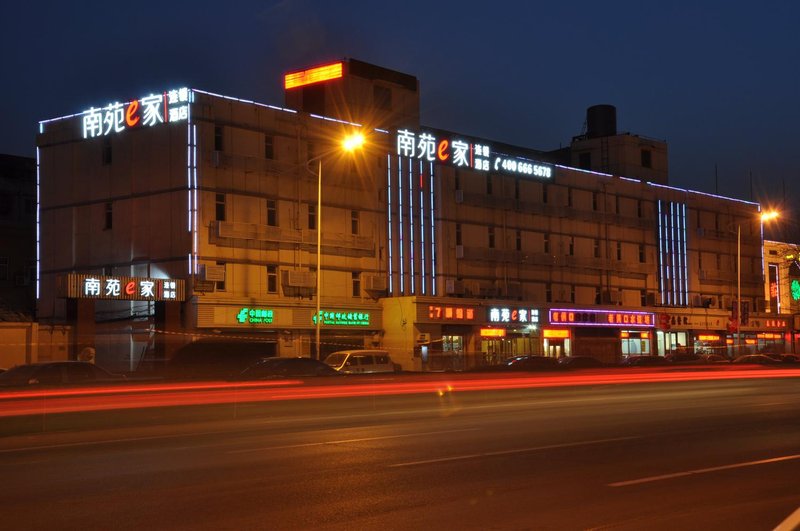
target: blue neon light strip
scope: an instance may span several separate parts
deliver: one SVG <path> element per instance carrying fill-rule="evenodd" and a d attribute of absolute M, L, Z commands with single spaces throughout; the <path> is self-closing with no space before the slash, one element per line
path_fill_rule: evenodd
<path fill-rule="evenodd" d="M 689 304 L 688 267 L 688 249 L 687 238 L 688 234 L 687 221 L 687 206 L 684 202 L 682 205 L 683 213 L 683 237 L 684 277 L 683 289 L 684 295 L 684 304 L 687 305 Z"/>
<path fill-rule="evenodd" d="M 393 230 L 392 223 L 392 210 L 393 206 L 392 201 L 392 185 L 391 154 L 387 154 L 387 211 L 388 225 L 387 223 L 388 235 L 387 239 L 388 241 L 388 281 L 389 293 L 393 294 L 393 241 L 392 234 Z"/>
<path fill-rule="evenodd" d="M 404 275 L 405 271 L 404 264 L 404 255 L 403 250 L 404 245 L 403 232 L 403 188 L 402 184 L 403 180 L 402 165 L 402 159 L 398 157 L 398 210 L 399 246 L 399 290 L 401 295 L 405 294 Z"/>
<path fill-rule="evenodd" d="M 410 265 L 410 286 L 412 295 L 416 293 L 415 255 L 414 232 L 414 166 L 409 158 L 408 171 L 409 188 L 408 186 L 409 208 L 408 216 L 409 220 L 409 233 L 410 239 L 409 243 L 410 247 L 409 257 Z"/>
<path fill-rule="evenodd" d="M 434 193 L 434 164 L 430 162 L 430 193 L 430 218 L 431 234 L 430 249 L 431 275 L 432 295 L 436 295 L 436 257 L 435 238 Z"/>
<path fill-rule="evenodd" d="M 40 299 L 40 277 L 41 257 L 40 244 L 41 240 L 40 236 L 41 232 L 40 227 L 41 223 L 40 214 L 40 151 L 38 145 L 36 148 L 36 274 L 35 285 L 36 299 Z M 43 127 L 40 123 L 40 132 Z"/>
<path fill-rule="evenodd" d="M 424 192 L 424 187 L 420 185 L 419 196 L 420 220 L 420 259 L 421 265 L 420 269 L 421 273 L 421 292 L 424 296 L 427 292 L 426 287 L 426 266 L 425 239 L 425 215 Z M 423 162 L 420 160 L 419 167 L 419 179 L 421 184 L 424 175 L 423 166 Z"/>
<path fill-rule="evenodd" d="M 670 202 L 670 245 L 670 260 L 672 283 L 672 289 L 671 296 L 674 303 L 678 303 L 675 299 L 676 285 L 676 270 L 678 269 L 676 266 L 675 243 L 675 226 L 674 203 Z"/>
<path fill-rule="evenodd" d="M 659 272 L 659 288 L 661 304 L 665 305 L 666 301 L 664 289 L 664 248 L 663 225 L 662 200 L 657 200 L 658 216 L 658 235 L 659 257 L 659 262 L 658 266 Z"/>

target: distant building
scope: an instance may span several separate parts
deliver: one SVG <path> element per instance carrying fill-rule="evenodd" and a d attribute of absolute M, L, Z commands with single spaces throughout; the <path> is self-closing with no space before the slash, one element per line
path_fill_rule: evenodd
<path fill-rule="evenodd" d="M 732 354 L 736 327 L 731 312 L 737 296 L 737 264 L 741 262 L 741 295 L 751 317 L 765 311 L 760 206 L 754 203 L 667 186 L 666 144 L 594 124 L 565 151 L 545 153 L 421 125 L 418 82 L 413 76 L 352 60 L 286 74 L 286 107 L 267 105 L 192 89 L 174 89 L 126 103 L 105 104 L 76 115 L 41 122 L 38 140 L 41 190 L 40 317 L 47 322 L 74 322 L 83 330 L 74 348 L 96 347 L 98 361 L 135 364 L 145 351 L 170 352 L 156 344 L 168 337 L 183 342 L 207 336 L 261 339 L 265 354 L 316 356 L 347 348 L 381 345 L 406 368 L 459 368 L 528 353 L 551 355 L 589 354 L 611 361 L 624 355 L 710 349 Z M 789 323 L 755 319 L 740 329 L 743 347 L 760 332 L 788 333 Z M 338 142 L 354 130 L 367 136 L 367 147 L 355 154 L 343 154 Z M 321 316 L 317 316 L 317 236 L 321 237 Z M 316 352 L 316 318 L 321 318 L 321 350 Z M 321 160 L 321 211 L 317 194 Z M 142 282 L 155 291 L 145 297 Z"/>

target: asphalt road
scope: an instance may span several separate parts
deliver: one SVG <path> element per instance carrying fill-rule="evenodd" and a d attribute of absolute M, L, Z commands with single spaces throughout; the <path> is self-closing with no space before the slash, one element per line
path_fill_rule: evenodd
<path fill-rule="evenodd" d="M 141 425 L 15 435 L 0 438 L 0 517 L 3 529 L 475 529 L 772 530 L 800 506 L 800 378 L 681 382 L 461 392 L 457 383 L 439 393 L 298 400 L 252 404 L 228 404 L 169 410 L 169 415 L 184 415 L 182 422 L 164 422 L 168 415 L 160 409 L 139 412 Z"/>

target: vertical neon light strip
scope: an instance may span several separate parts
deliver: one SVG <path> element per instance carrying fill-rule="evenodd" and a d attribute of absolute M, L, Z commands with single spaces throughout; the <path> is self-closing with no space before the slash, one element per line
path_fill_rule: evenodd
<path fill-rule="evenodd" d="M 398 155 L 398 223 L 399 233 L 398 237 L 399 241 L 399 290 L 401 295 L 405 295 L 404 282 L 404 256 L 403 249 L 404 245 L 403 232 L 403 188 L 402 184 L 403 180 L 402 165 L 402 160 Z"/>
<path fill-rule="evenodd" d="M 669 222 L 670 232 L 669 238 L 670 238 L 670 268 L 672 283 L 672 290 L 670 294 L 672 304 L 676 304 L 677 302 L 675 298 L 676 286 L 676 273 L 675 238 L 675 219 L 674 208 L 675 204 L 671 201 L 669 204 L 670 214 Z"/>
<path fill-rule="evenodd" d="M 683 217 L 683 246 L 684 268 L 684 282 L 683 286 L 684 298 L 684 304 L 687 305 L 689 304 L 688 294 L 689 290 L 688 275 L 689 271 L 688 260 L 688 249 L 687 238 L 688 234 L 687 221 L 687 208 L 686 203 L 682 203 Z"/>
<path fill-rule="evenodd" d="M 661 303 L 663 305 L 666 303 L 664 287 L 664 247 L 663 224 L 662 201 L 658 199 L 658 234 L 659 256 L 659 287 Z"/>
<path fill-rule="evenodd" d="M 421 292 L 424 296 L 426 293 L 426 264 L 425 241 L 425 215 L 424 192 L 423 178 L 424 176 L 423 163 L 420 159 L 419 168 L 419 179 L 420 185 L 419 198 L 420 220 L 420 252 Z"/>
<path fill-rule="evenodd" d="M 36 299 L 40 299 L 40 271 L 41 265 L 40 242 L 40 238 L 41 230 L 40 226 L 41 222 L 40 215 L 40 150 L 38 146 L 36 148 L 36 276 L 35 283 Z M 40 121 L 40 133 L 43 133 L 43 125 Z"/>
<path fill-rule="evenodd" d="M 416 271 L 415 262 L 414 219 L 414 166 L 409 158 L 408 171 L 408 176 L 409 184 L 408 188 L 409 204 L 409 210 L 408 214 L 409 224 L 410 247 L 409 251 L 410 271 L 410 287 L 412 295 L 416 293 Z"/>
<path fill-rule="evenodd" d="M 199 213 L 198 190 L 198 176 L 197 141 L 197 129 L 196 125 L 193 125 L 192 133 L 193 137 L 193 206 L 194 210 L 193 219 L 193 243 L 194 265 L 193 273 L 197 273 L 199 269 L 198 264 L 198 217 Z"/>
<path fill-rule="evenodd" d="M 430 190 L 429 194 L 430 198 L 430 220 L 431 234 L 430 245 L 431 279 L 431 283 L 432 287 L 431 291 L 432 295 L 436 296 L 436 258 L 435 235 L 435 218 L 434 214 L 435 210 L 434 195 L 434 165 L 431 161 L 429 169 L 430 169 Z"/>
<path fill-rule="evenodd" d="M 393 246 L 392 229 L 392 185 L 391 154 L 387 154 L 387 203 L 388 235 L 387 239 L 388 257 L 388 283 L 389 293 L 393 294 L 393 254 L 392 250 Z"/>
<path fill-rule="evenodd" d="M 191 121 L 191 115 L 189 115 L 187 122 L 187 210 L 187 231 L 191 237 L 193 225 L 193 211 L 192 188 L 192 131 L 193 127 Z M 188 274 L 191 275 L 193 271 L 193 254 L 191 248 L 188 257 Z M 191 105 L 189 105 L 189 113 L 191 110 Z"/>
<path fill-rule="evenodd" d="M 675 220 L 676 225 L 675 227 L 676 241 L 675 239 L 676 251 L 675 255 L 676 259 L 675 273 L 676 281 L 676 292 L 675 297 L 676 305 L 682 305 L 682 299 L 683 268 L 682 253 L 681 227 L 680 216 L 680 204 L 675 204 L 676 215 Z"/>

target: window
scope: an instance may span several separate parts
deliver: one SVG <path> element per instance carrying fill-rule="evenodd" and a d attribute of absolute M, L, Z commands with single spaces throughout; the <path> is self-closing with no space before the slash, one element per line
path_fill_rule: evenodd
<path fill-rule="evenodd" d="M 589 152 L 579 154 L 579 159 L 578 164 L 579 168 L 589 170 L 591 169 L 591 153 Z"/>
<path fill-rule="evenodd" d="M 381 86 L 375 85 L 373 88 L 373 103 L 376 108 L 387 111 L 391 110 L 392 102 L 392 96 L 391 89 Z"/>
<path fill-rule="evenodd" d="M 316 230 L 317 208 L 317 204 L 310 204 L 308 207 L 308 230 Z"/>
<path fill-rule="evenodd" d="M 522 237 L 521 230 L 517 230 L 516 233 L 516 250 L 521 252 L 522 248 Z"/>
<path fill-rule="evenodd" d="M 351 272 L 352 294 L 353 297 L 360 297 L 361 293 L 361 288 L 360 273 L 356 271 Z"/>
<path fill-rule="evenodd" d="M 487 173 L 486 178 L 486 194 L 491 196 L 492 192 L 492 175 Z"/>
<path fill-rule="evenodd" d="M 216 291 L 226 291 L 227 270 L 227 266 L 226 262 L 222 262 L 216 261 L 216 265 L 221 267 L 223 271 L 223 280 L 219 281 L 216 281 Z"/>
<path fill-rule="evenodd" d="M 575 285 L 571 285 L 570 288 L 570 302 L 575 303 L 576 291 Z"/>
<path fill-rule="evenodd" d="M 568 245 L 568 253 L 570 256 L 574 256 L 575 250 L 575 242 L 574 237 L 570 236 L 569 238 Z"/>
<path fill-rule="evenodd" d="M 645 252 L 645 248 L 644 244 L 639 244 L 638 248 L 639 260 L 640 263 L 645 263 L 646 259 Z"/>
<path fill-rule="evenodd" d="M 620 214 L 620 200 L 619 196 L 615 196 L 615 212 L 616 214 Z"/>
<path fill-rule="evenodd" d="M 264 155 L 266 159 L 274 159 L 274 137 L 271 135 L 265 135 L 264 148 Z"/>
<path fill-rule="evenodd" d="M 107 137 L 103 139 L 102 154 L 102 165 L 110 165 L 112 162 L 112 151 L 111 138 Z"/>
<path fill-rule="evenodd" d="M 643 289 L 641 290 L 640 291 L 640 305 L 644 307 L 645 306 L 647 306 L 647 291 Z"/>
<path fill-rule="evenodd" d="M 360 234 L 360 212 L 355 210 L 351 211 L 351 234 L 356 235 Z"/>
<path fill-rule="evenodd" d="M 462 245 L 462 228 L 460 223 L 457 223 L 455 227 L 455 233 L 456 245 Z"/>
<path fill-rule="evenodd" d="M 644 217 L 643 216 L 643 205 L 641 200 L 637 200 L 637 216 L 640 218 Z"/>
<path fill-rule="evenodd" d="M 595 287 L 595 294 L 594 303 L 597 304 L 601 304 L 601 291 L 599 287 Z"/>
<path fill-rule="evenodd" d="M 110 201 L 105 203 L 104 220 L 104 230 L 108 230 L 112 229 L 113 225 L 113 205 Z"/>
<path fill-rule="evenodd" d="M 641 166 L 645 168 L 652 168 L 652 154 L 650 150 L 646 149 L 641 149 Z"/>
<path fill-rule="evenodd" d="M 593 191 L 592 196 L 592 209 L 597 212 L 599 204 L 598 197 L 598 193 Z"/>
<path fill-rule="evenodd" d="M 5 256 L 0 256 L 0 281 L 7 281 L 9 278 L 9 257 Z"/>
<path fill-rule="evenodd" d="M 219 151 L 223 150 L 223 126 L 215 126 L 214 131 L 214 150 Z"/>
<path fill-rule="evenodd" d="M 495 229 L 493 226 L 489 226 L 491 227 L 488 227 L 488 247 L 491 248 L 495 248 Z"/>
<path fill-rule="evenodd" d="M 622 246 L 621 242 L 617 242 L 616 245 L 616 256 L 618 261 L 622 261 Z"/>
<path fill-rule="evenodd" d="M 225 194 L 217 193 L 215 203 L 215 217 L 216 221 L 226 221 L 226 198 Z"/>
<path fill-rule="evenodd" d="M 600 258 L 600 240 L 595 238 L 594 243 L 594 249 L 593 256 L 596 258 Z"/>
<path fill-rule="evenodd" d="M 543 252 L 546 253 L 550 253 L 550 235 L 549 233 L 545 233 L 543 237 Z"/>
<path fill-rule="evenodd" d="M 278 277 L 278 269 L 276 265 L 266 265 L 267 275 L 267 293 L 277 293 Z"/>
<path fill-rule="evenodd" d="M 460 184 L 460 175 L 459 170 L 455 169 L 454 184 L 454 188 L 455 190 L 459 190 L 461 189 Z"/>
<path fill-rule="evenodd" d="M 266 201 L 267 211 L 267 217 L 266 221 L 268 226 L 278 226 L 277 209 L 277 204 L 276 200 L 269 199 Z"/>

